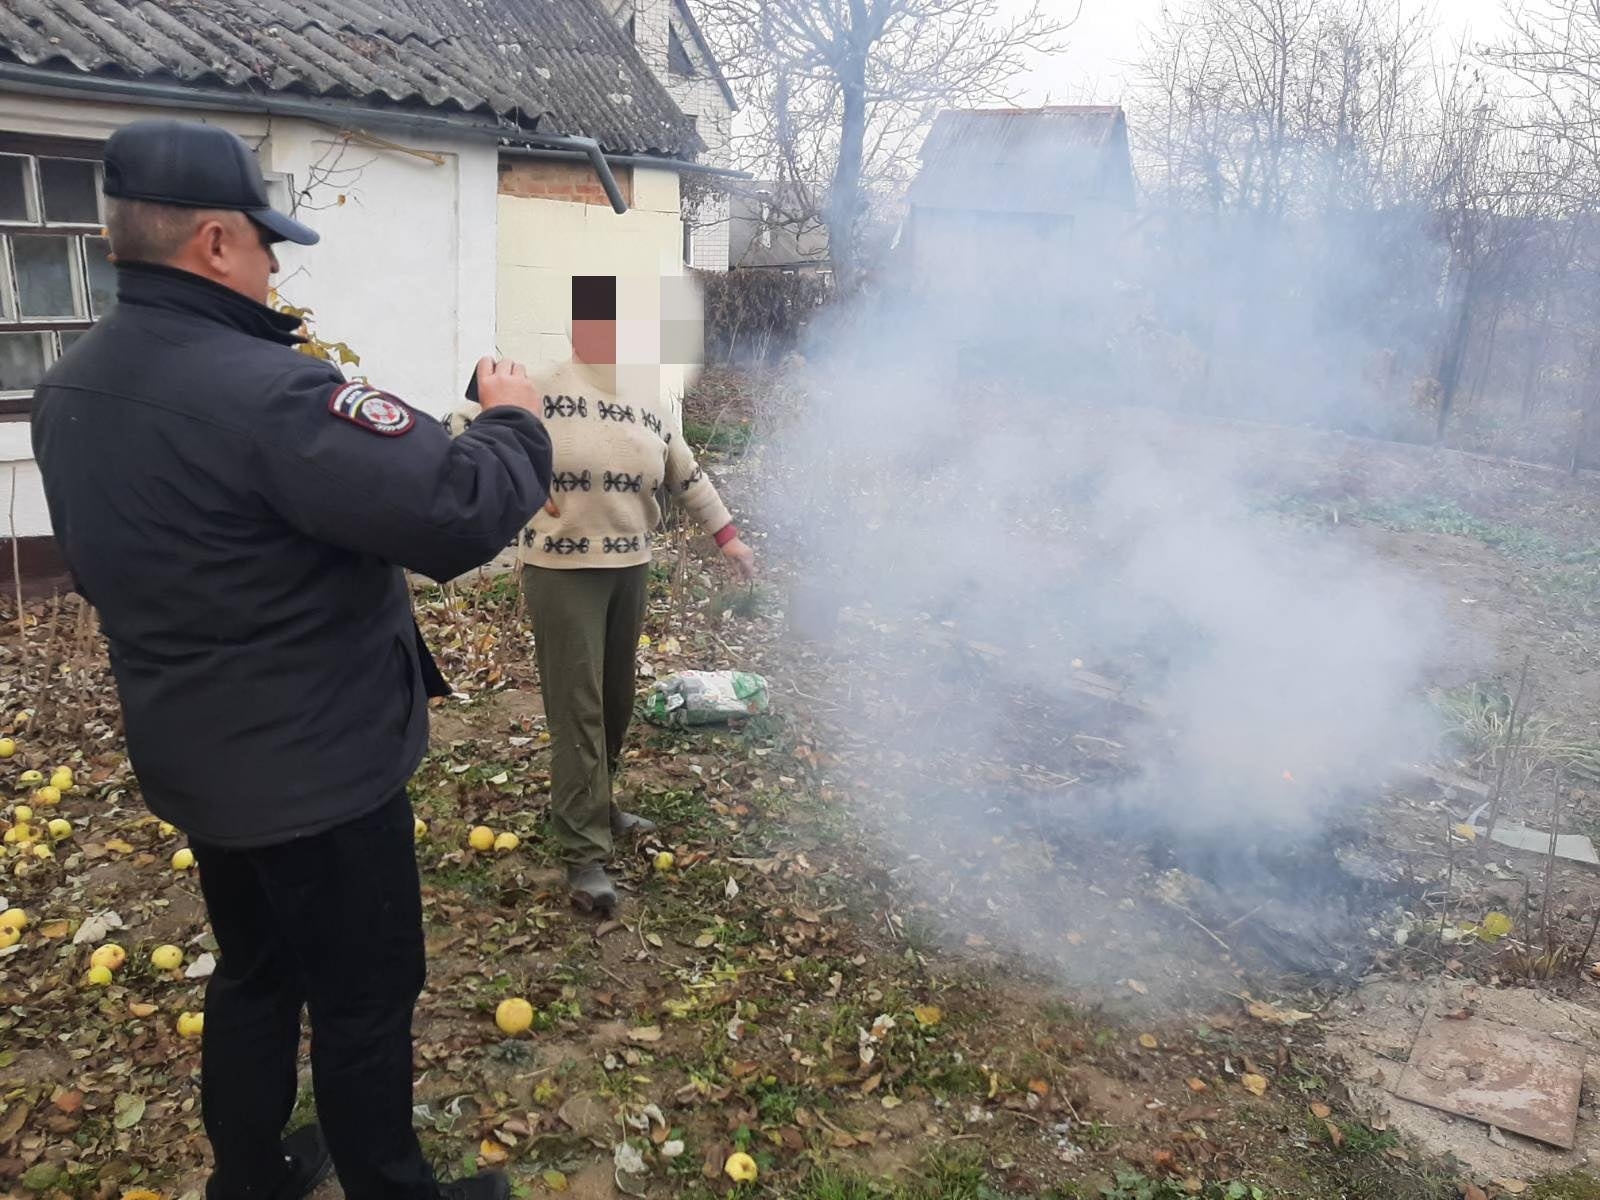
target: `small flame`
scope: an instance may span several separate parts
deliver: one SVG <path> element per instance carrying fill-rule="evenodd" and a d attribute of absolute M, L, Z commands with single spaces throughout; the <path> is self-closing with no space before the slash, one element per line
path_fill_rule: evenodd
<path fill-rule="evenodd" d="M 1282 777 L 1285 782 L 1293 784 L 1297 782 L 1292 774 L 1289 770 L 1285 769 L 1282 774 Z"/>

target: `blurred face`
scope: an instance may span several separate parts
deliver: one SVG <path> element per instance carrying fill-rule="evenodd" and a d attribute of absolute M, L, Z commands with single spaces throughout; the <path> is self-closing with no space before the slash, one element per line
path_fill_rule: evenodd
<path fill-rule="evenodd" d="M 572 342 L 574 356 L 581 361 L 596 365 L 609 365 L 617 363 L 617 323 L 612 320 L 574 318 L 572 325 Z"/>
<path fill-rule="evenodd" d="M 269 296 L 271 276 L 280 269 L 268 233 L 242 213 L 228 211 L 208 214 L 180 253 L 171 264 L 219 283 L 258 303 L 265 304 Z"/>
<path fill-rule="evenodd" d="M 691 365 L 700 363 L 703 345 L 702 299 L 694 281 L 687 277 L 646 276 L 580 276 L 573 279 L 571 332 L 574 357 L 589 364 L 658 368 L 664 363 Z"/>
<path fill-rule="evenodd" d="M 572 310 L 571 337 L 574 356 L 581 361 L 596 365 L 611 365 L 617 363 L 617 292 L 615 276 L 575 276 L 572 281 Z"/>

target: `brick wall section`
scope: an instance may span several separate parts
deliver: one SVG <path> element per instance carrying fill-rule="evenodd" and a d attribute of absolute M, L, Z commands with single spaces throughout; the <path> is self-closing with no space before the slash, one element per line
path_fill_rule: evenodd
<path fill-rule="evenodd" d="M 610 202 L 593 168 L 587 163 L 530 159 L 502 158 L 499 165 L 499 194 L 530 199 L 543 199 L 610 207 Z M 631 207 L 633 203 L 633 173 L 630 167 L 615 165 L 612 169 L 623 196 Z"/>

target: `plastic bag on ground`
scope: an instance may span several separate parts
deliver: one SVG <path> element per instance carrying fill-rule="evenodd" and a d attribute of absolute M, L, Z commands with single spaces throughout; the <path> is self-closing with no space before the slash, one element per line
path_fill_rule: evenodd
<path fill-rule="evenodd" d="M 657 682 L 647 701 L 646 717 L 656 724 L 681 727 L 715 724 L 768 712 L 770 707 L 767 681 L 762 675 L 738 671 L 689 671 L 675 674 Z"/>

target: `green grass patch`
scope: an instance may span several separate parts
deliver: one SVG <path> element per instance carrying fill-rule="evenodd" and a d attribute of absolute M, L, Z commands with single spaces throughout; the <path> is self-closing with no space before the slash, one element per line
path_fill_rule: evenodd
<path fill-rule="evenodd" d="M 298 1087 L 295 1104 L 286 1127 L 286 1134 L 317 1122 L 317 1109 L 313 1090 L 309 1083 Z"/>
<path fill-rule="evenodd" d="M 1273 1200 L 1273 1193 L 1262 1187 L 1239 1182 L 1216 1183 L 1205 1186 L 1199 1193 L 1191 1192 L 1181 1181 L 1170 1179 L 1151 1179 L 1136 1171 L 1122 1171 L 1117 1174 L 1113 1183 L 1105 1186 L 1095 1193 L 1070 1191 L 1065 1195 L 1080 1200 L 1195 1200 L 1196 1195 L 1202 1200 Z"/>
<path fill-rule="evenodd" d="M 915 1174 L 903 1179 L 885 1180 L 827 1167 L 812 1172 L 794 1188 L 785 1190 L 784 1195 L 795 1200 L 1013 1200 L 1010 1195 L 992 1184 L 982 1163 L 974 1156 L 939 1153 L 931 1158 Z"/>
<path fill-rule="evenodd" d="M 1363 502 L 1349 513 L 1357 519 L 1403 532 L 1425 532 L 1467 537 L 1512 556 L 1522 558 L 1551 558 L 1566 557 L 1559 543 L 1540 531 L 1520 525 L 1481 518 L 1450 500 L 1423 497 L 1394 501 Z"/>
<path fill-rule="evenodd" d="M 1455 749 L 1481 767 L 1493 768 L 1505 744 L 1513 699 L 1501 684 L 1478 682 L 1433 693 L 1433 702 L 1444 721 L 1446 734 Z M 1600 782 L 1600 742 L 1580 740 L 1566 733 L 1558 722 L 1541 716 L 1536 712 L 1519 713 L 1517 742 L 1524 769 L 1536 770 L 1551 765 L 1570 776 L 1593 783 Z"/>
<path fill-rule="evenodd" d="M 723 422 L 707 422 L 685 417 L 683 435 L 698 452 L 713 452 L 725 454 L 743 454 L 754 438 L 753 426 L 748 421 Z"/>
<path fill-rule="evenodd" d="M 1534 592 L 1559 607 L 1591 613 L 1600 608 L 1600 543 L 1574 544 L 1529 526 L 1481 517 L 1453 501 L 1429 496 L 1384 501 L 1350 500 L 1345 503 L 1332 503 L 1291 495 L 1261 506 L 1267 510 L 1324 523 L 1331 518 L 1375 525 L 1399 532 L 1433 533 L 1469 538 L 1497 551 L 1529 570 L 1524 582 Z"/>
<path fill-rule="evenodd" d="M 1399 1138 L 1390 1131 L 1376 1132 L 1361 1122 L 1337 1123 L 1341 1136 L 1337 1152 L 1349 1156 L 1365 1156 L 1380 1155 L 1399 1145 Z M 1332 1146 L 1334 1138 L 1323 1122 L 1314 1121 L 1312 1125 L 1313 1131 L 1319 1134 Z"/>
<path fill-rule="evenodd" d="M 1592 1174 L 1580 1168 L 1561 1173 L 1545 1176 L 1534 1182 L 1529 1194 L 1530 1200 L 1600 1200 L 1600 1181 Z"/>
<path fill-rule="evenodd" d="M 496 889 L 496 884 L 490 873 L 487 861 L 480 859 L 468 862 L 447 864 L 431 871 L 424 868 L 424 876 L 437 889 L 460 892 L 476 898 L 485 898 Z"/>

